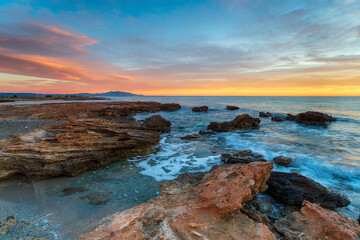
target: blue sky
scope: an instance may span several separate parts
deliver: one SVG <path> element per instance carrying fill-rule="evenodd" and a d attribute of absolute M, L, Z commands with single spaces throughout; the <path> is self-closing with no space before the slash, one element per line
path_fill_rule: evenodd
<path fill-rule="evenodd" d="M 310 91 L 312 95 L 360 95 L 360 0 L 292 1 L 264 0 L 156 1 L 117 1 L 113 0 L 61 1 L 2 0 L 0 4 L 0 87 L 10 91 L 20 90 L 25 84 L 29 91 L 53 91 L 57 90 L 90 91 L 122 90 L 145 94 L 206 95 L 292 95 L 298 91 L 303 95 Z"/>

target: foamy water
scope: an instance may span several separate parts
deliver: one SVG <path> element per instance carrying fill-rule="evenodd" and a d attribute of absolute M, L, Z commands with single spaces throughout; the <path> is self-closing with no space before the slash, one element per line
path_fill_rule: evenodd
<path fill-rule="evenodd" d="M 181 173 L 208 170 L 213 166 L 220 163 L 220 154 L 226 151 L 250 149 L 264 155 L 266 159 L 271 161 L 274 157 L 281 155 L 295 158 L 293 164 L 289 168 L 275 166 L 275 171 L 298 172 L 317 181 L 326 186 L 348 195 L 352 202 L 348 207 L 338 210 L 343 214 L 355 219 L 360 213 L 360 98 L 290 97 L 127 97 L 112 100 L 129 101 L 155 101 L 165 103 L 175 102 L 181 104 L 182 108 L 175 112 L 161 112 L 157 113 L 172 122 L 172 131 L 164 134 L 160 143 L 155 147 L 158 151 L 147 156 L 135 157 L 95 171 L 89 171 L 73 178 L 63 177 L 32 183 L 25 183 L 21 181 L 8 181 L 0 183 L 0 219 L 12 215 L 29 220 L 41 226 L 44 230 L 54 232 L 54 239 L 72 239 L 81 234 L 90 231 L 104 216 L 129 208 L 156 196 L 158 192 L 158 186 L 161 181 L 173 179 Z M 276 114 L 297 113 L 313 110 L 328 113 L 339 119 L 325 127 L 303 125 L 292 122 L 273 122 L 269 119 L 261 118 L 260 129 L 239 131 L 199 137 L 196 141 L 180 140 L 183 136 L 196 133 L 200 130 L 204 130 L 211 121 L 230 121 L 240 114 L 246 113 L 258 118 L 258 111 L 268 111 Z M 90 188 L 88 193 L 98 191 L 111 191 L 111 200 L 104 205 L 96 206 L 89 205 L 84 199 L 79 198 L 85 194 L 78 193 L 67 197 L 62 197 L 62 189 L 77 186 Z M 193 113 L 190 107 L 206 105 L 211 109 L 206 113 Z M 240 110 L 232 111 L 224 110 L 227 104 L 239 106 Z M 143 119 L 154 114 L 139 114 L 134 118 Z"/>

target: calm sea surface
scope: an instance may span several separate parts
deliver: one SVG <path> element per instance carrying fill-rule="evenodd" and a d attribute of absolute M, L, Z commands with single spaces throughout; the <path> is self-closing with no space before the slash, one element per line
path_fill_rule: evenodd
<path fill-rule="evenodd" d="M 279 155 L 291 157 L 295 159 L 290 167 L 275 167 L 276 171 L 298 172 L 317 181 L 325 186 L 346 194 L 353 201 L 348 207 L 338 210 L 344 215 L 356 219 L 360 212 L 360 98 L 354 97 L 127 97 L 111 99 L 114 101 L 155 101 L 163 103 L 180 103 L 183 107 L 175 112 L 161 112 L 157 113 L 172 122 L 172 132 L 163 134 L 162 141 L 154 148 L 160 148 L 157 152 L 148 156 L 132 158 L 126 161 L 118 162 L 99 170 L 86 172 L 76 177 L 63 177 L 31 183 L 16 180 L 0 182 L 0 220 L 13 215 L 37 225 L 46 231 L 52 232 L 57 239 L 72 239 L 81 234 L 89 231 L 105 216 L 131 207 L 158 195 L 158 186 L 161 181 L 173 179 L 180 174 L 191 171 L 205 171 L 220 163 L 220 154 L 225 151 L 250 149 L 264 155 L 268 161 Z M 266 118 L 261 118 L 260 128 L 255 130 L 239 131 L 218 134 L 213 136 L 203 136 L 197 141 L 180 140 L 180 137 L 203 130 L 212 121 L 230 121 L 240 114 L 246 113 L 258 118 L 258 111 L 267 111 L 280 115 L 288 113 L 296 114 L 310 110 L 324 112 L 336 117 L 338 121 L 331 123 L 326 127 L 301 125 L 293 122 L 272 122 Z M 75 187 L 88 187 L 91 192 L 110 192 L 112 199 L 104 205 L 96 206 L 89 205 L 81 196 L 88 193 L 79 193 L 69 196 L 62 197 L 62 188 Z M 192 106 L 209 105 L 209 113 L 195 113 L 191 111 Z M 226 105 L 238 105 L 240 110 L 232 111 L 225 110 Z M 134 117 L 138 119 L 147 118 L 153 114 L 141 114 Z"/>

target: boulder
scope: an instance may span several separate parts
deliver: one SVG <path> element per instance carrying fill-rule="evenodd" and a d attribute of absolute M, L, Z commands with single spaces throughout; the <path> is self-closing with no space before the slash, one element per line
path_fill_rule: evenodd
<path fill-rule="evenodd" d="M 360 226 L 353 220 L 341 215 L 335 211 L 328 210 L 323 208 L 319 205 L 311 203 L 305 200 L 301 209 L 301 212 L 295 212 L 281 220 L 277 221 L 274 225 L 275 230 L 282 235 L 283 239 L 290 240 L 296 239 L 307 240 L 320 240 L 324 239 L 331 240 L 356 240 L 360 238 Z"/>
<path fill-rule="evenodd" d="M 180 104 L 172 103 L 168 103 L 164 104 L 161 104 L 161 107 L 160 107 L 162 111 L 175 111 L 181 108 L 181 105 Z"/>
<path fill-rule="evenodd" d="M 194 135 L 187 135 L 183 137 L 182 137 L 179 139 L 186 140 L 194 140 L 199 138 L 201 137 L 197 134 L 192 134 Z"/>
<path fill-rule="evenodd" d="M 266 112 L 259 112 L 259 117 L 262 117 L 267 118 L 272 116 L 273 115 L 269 112 L 264 113 Z"/>
<path fill-rule="evenodd" d="M 171 129 L 171 122 L 165 119 L 159 115 L 154 115 L 142 121 L 141 124 L 142 129 L 152 131 L 165 132 L 169 132 Z"/>
<path fill-rule="evenodd" d="M 226 132 L 236 130 L 244 130 L 252 128 L 257 128 L 261 122 L 259 118 L 253 118 L 251 117 L 247 114 L 242 114 L 244 115 L 239 115 L 233 120 L 229 122 L 224 122 L 220 123 L 216 122 L 212 122 L 208 125 L 207 129 L 212 130 L 218 132 Z"/>
<path fill-rule="evenodd" d="M 277 156 L 279 157 L 275 157 L 273 160 L 276 165 L 283 166 L 287 167 L 288 166 L 292 163 L 293 159 L 293 158 L 281 156 Z"/>
<path fill-rule="evenodd" d="M 271 116 L 271 121 L 279 122 L 283 122 L 284 120 L 284 118 L 280 116 L 273 116 L 272 118 Z"/>
<path fill-rule="evenodd" d="M 208 173 L 189 173 L 181 175 L 176 179 L 161 184 L 159 196 L 135 207 L 115 214 L 107 218 L 103 223 L 90 233 L 83 235 L 78 239 L 96 239 L 100 240 L 109 239 L 192 239 L 196 240 L 205 239 L 221 239 L 225 240 L 236 239 L 277 239 L 265 224 L 253 220 L 239 210 L 257 193 L 266 189 L 266 181 L 272 168 L 272 162 L 257 162 L 249 164 L 220 165 L 212 168 Z"/>
<path fill-rule="evenodd" d="M 208 107 L 206 106 L 202 106 L 198 107 L 193 107 L 192 110 L 194 112 L 207 112 L 208 111 Z"/>
<path fill-rule="evenodd" d="M 300 207 L 302 203 L 305 199 L 311 202 L 320 204 L 323 208 L 334 209 L 340 207 L 344 207 L 350 204 L 349 198 L 344 195 L 325 187 L 318 183 L 300 174 L 296 173 L 272 172 L 268 182 L 269 187 L 268 190 L 273 196 L 284 202 L 288 204 L 293 204 Z"/>
<path fill-rule="evenodd" d="M 255 153 L 250 150 L 242 150 L 244 151 L 239 151 L 231 153 L 225 153 L 221 155 L 221 161 L 222 161 L 227 164 L 245 163 L 245 164 L 258 161 L 265 162 L 266 162 L 263 155 L 256 153 Z"/>
<path fill-rule="evenodd" d="M 236 106 L 227 106 L 226 109 L 229 110 L 237 110 L 240 108 Z"/>
<path fill-rule="evenodd" d="M 295 121 L 296 119 L 296 115 L 291 114 L 287 114 L 286 118 L 284 118 L 288 121 Z"/>
<path fill-rule="evenodd" d="M 298 114 L 295 119 L 296 122 L 299 123 L 311 125 L 320 125 L 324 126 L 327 125 L 328 121 L 329 122 L 337 121 L 335 120 L 337 119 L 327 114 L 321 113 L 319 112 L 309 111 L 307 112 Z"/>
<path fill-rule="evenodd" d="M 217 134 L 211 131 L 200 130 L 199 133 L 201 135 L 215 135 Z"/>

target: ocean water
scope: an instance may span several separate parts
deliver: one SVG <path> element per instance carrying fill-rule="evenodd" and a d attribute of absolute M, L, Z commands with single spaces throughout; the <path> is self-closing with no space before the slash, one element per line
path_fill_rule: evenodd
<path fill-rule="evenodd" d="M 325 186 L 346 194 L 352 201 L 348 207 L 337 210 L 341 213 L 356 220 L 360 212 L 360 98 L 354 97 L 137 97 L 115 98 L 108 101 L 155 101 L 163 103 L 180 103 L 183 107 L 175 112 L 155 112 L 172 122 L 172 131 L 164 134 L 160 143 L 153 148 L 158 150 L 150 155 L 138 157 L 115 163 L 98 170 L 85 172 L 76 177 L 62 177 L 31 183 L 16 180 L 0 182 L 0 220 L 14 215 L 35 225 L 40 229 L 53 234 L 55 239 L 73 239 L 83 233 L 90 231 L 104 217 L 115 212 L 124 210 L 154 197 L 158 194 L 158 185 L 163 181 L 172 179 L 182 173 L 194 171 L 207 171 L 213 166 L 221 163 L 220 156 L 222 152 L 248 149 L 263 154 L 268 161 L 279 155 L 295 158 L 290 168 L 274 166 L 276 171 L 297 172 L 315 180 Z M 211 121 L 230 121 L 240 114 L 246 113 L 257 118 L 259 111 L 268 111 L 278 115 L 293 114 L 308 111 L 318 111 L 330 114 L 339 120 L 331 123 L 327 127 L 303 125 L 292 122 L 271 122 L 270 118 L 261 118 L 260 129 L 237 131 L 201 137 L 195 141 L 181 140 L 180 137 L 204 130 Z M 112 199 L 105 204 L 97 206 L 89 205 L 81 196 L 93 192 L 110 192 Z M 90 188 L 88 192 L 62 197 L 62 189 L 75 186 Z M 192 106 L 209 105 L 208 113 L 195 113 L 191 111 Z M 225 110 L 226 105 L 235 105 L 241 108 L 235 111 Z M 144 113 L 134 117 L 142 120 L 154 114 Z"/>

